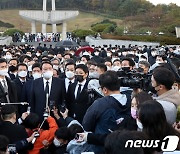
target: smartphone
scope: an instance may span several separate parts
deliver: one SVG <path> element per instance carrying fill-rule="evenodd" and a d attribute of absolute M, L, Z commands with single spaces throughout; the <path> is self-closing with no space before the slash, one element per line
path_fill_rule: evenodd
<path fill-rule="evenodd" d="M 8 150 L 9 154 L 16 154 L 17 153 L 16 146 L 15 144 L 9 144 L 8 146 Z"/>
<path fill-rule="evenodd" d="M 61 106 L 60 104 L 60 109 L 59 107 L 60 112 L 64 113 L 66 110 L 66 106 L 64 102 Z"/>
<path fill-rule="evenodd" d="M 50 101 L 49 107 L 51 112 L 54 108 L 55 106 L 55 101 Z"/>

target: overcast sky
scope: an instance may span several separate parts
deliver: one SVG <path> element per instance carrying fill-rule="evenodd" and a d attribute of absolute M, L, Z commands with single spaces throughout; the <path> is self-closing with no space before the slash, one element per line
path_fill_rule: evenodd
<path fill-rule="evenodd" d="M 180 0 L 147 0 L 156 5 L 160 3 L 167 4 L 172 3 L 176 3 L 179 7 L 180 5 Z"/>

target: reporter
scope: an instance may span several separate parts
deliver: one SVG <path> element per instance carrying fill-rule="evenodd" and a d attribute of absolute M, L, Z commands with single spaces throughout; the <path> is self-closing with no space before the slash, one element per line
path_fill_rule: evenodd
<path fill-rule="evenodd" d="M 24 121 L 24 124 L 29 133 L 30 134 L 31 134 L 36 131 L 37 132 L 39 133 L 39 137 L 36 140 L 34 144 L 34 148 L 28 152 L 30 153 L 28 154 L 39 154 L 40 150 L 40 149 L 44 148 L 43 141 L 46 140 L 50 143 L 52 143 L 54 136 L 55 131 L 59 128 L 58 127 L 56 123 L 55 119 L 50 116 L 47 117 L 47 121 L 49 125 L 49 129 L 47 130 L 39 129 L 40 123 L 40 119 L 38 115 L 34 113 L 30 113 Z"/>

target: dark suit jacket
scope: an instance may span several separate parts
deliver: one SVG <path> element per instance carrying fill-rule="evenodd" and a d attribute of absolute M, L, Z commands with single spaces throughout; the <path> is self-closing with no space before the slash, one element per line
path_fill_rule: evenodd
<path fill-rule="evenodd" d="M 43 116 L 43 112 L 45 111 L 46 103 L 46 95 L 44 89 L 43 77 L 38 79 L 34 80 L 32 84 L 32 90 L 31 97 L 30 101 L 31 111 L 37 113 L 41 118 L 42 120 Z M 55 101 L 56 106 L 61 105 L 61 104 L 63 101 L 64 100 L 62 86 L 62 81 L 58 78 L 54 78 L 53 76 L 52 81 L 51 90 L 49 98 L 49 101 Z"/>
<path fill-rule="evenodd" d="M 77 84 L 77 82 L 74 83 L 69 86 L 67 94 L 66 104 L 69 111 L 69 116 L 74 118 L 80 122 L 81 123 L 86 112 L 86 111 L 91 104 L 89 103 L 89 99 L 87 89 L 87 87 L 89 80 L 87 80 L 81 92 L 79 97 L 76 100 L 74 93 L 75 93 L 75 89 Z M 75 114 L 75 118 L 74 116 Z"/>
<path fill-rule="evenodd" d="M 32 79 L 28 81 L 24 84 L 22 91 L 21 99 L 23 102 L 27 102 L 30 103 L 31 95 L 32 91 L 32 87 L 33 79 Z"/>
<path fill-rule="evenodd" d="M 10 102 L 14 103 L 12 102 L 17 102 L 17 92 L 15 83 L 13 81 L 12 82 L 10 78 L 6 77 L 5 77 L 7 82 L 8 90 L 8 94 L 10 101 Z M 3 87 L 1 83 L 0 84 L 0 102 L 8 103 L 7 102 L 6 95 Z"/>
<path fill-rule="evenodd" d="M 5 135 L 10 141 L 11 144 L 24 139 L 28 137 L 28 134 L 26 132 L 24 127 L 20 125 L 12 124 L 12 123 L 7 121 L 3 121 L 0 125 L 0 133 L 1 135 Z"/>
<path fill-rule="evenodd" d="M 22 96 L 22 90 L 24 85 L 23 85 L 18 76 L 17 76 L 15 80 L 12 81 L 14 81 L 16 85 L 18 98 L 18 102 L 19 102 L 23 101 L 21 100 Z"/>

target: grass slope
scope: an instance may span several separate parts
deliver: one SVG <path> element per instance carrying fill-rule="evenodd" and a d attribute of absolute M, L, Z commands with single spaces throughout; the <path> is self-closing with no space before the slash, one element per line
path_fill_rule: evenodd
<path fill-rule="evenodd" d="M 72 20 L 67 22 L 67 29 L 68 31 L 72 31 L 76 29 L 90 29 L 90 26 L 95 23 L 99 22 L 105 19 L 109 19 L 108 18 L 98 15 L 88 13 L 80 12 L 79 16 L 76 18 Z M 13 24 L 15 27 L 16 28 L 21 30 L 25 32 L 31 32 L 31 23 L 23 19 L 19 16 L 19 10 L 2 10 L 4 11 L 0 11 L 0 19 L 1 21 Z M 120 25 L 122 24 L 122 20 L 118 19 L 113 19 L 111 20 L 117 22 L 118 25 Z M 37 27 L 37 32 L 41 32 L 41 24 L 37 23 L 36 29 Z M 47 28 L 47 32 L 51 32 L 52 30 L 51 26 L 48 25 Z M 61 32 L 62 26 L 58 26 L 58 32 Z M 5 28 L 0 27 L 0 31 L 6 30 L 5 29 Z"/>

